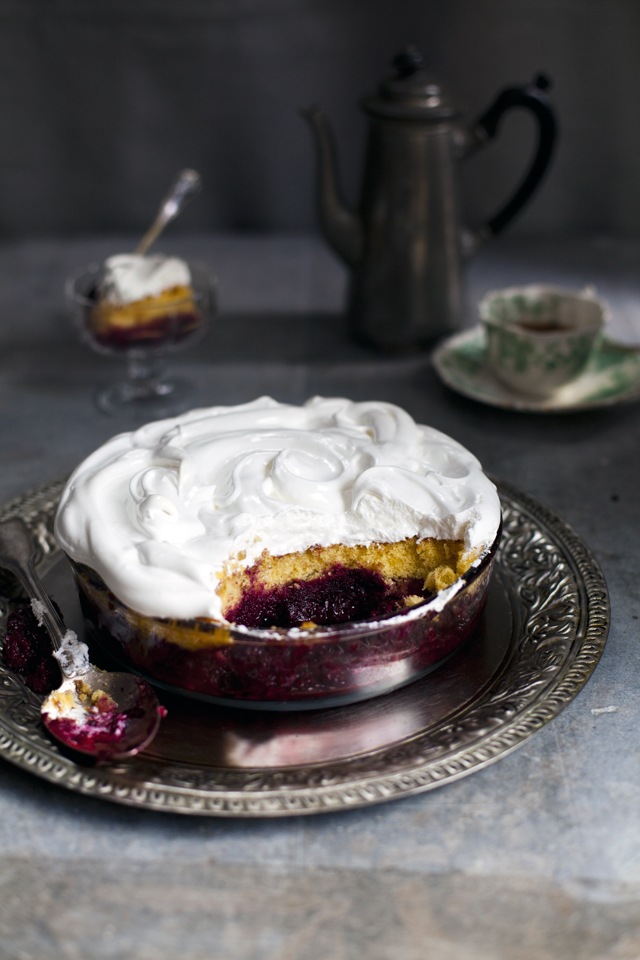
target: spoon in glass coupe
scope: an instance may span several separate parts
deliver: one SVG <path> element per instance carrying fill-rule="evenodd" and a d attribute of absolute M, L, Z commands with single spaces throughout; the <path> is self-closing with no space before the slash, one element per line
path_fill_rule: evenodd
<path fill-rule="evenodd" d="M 159 703 L 155 692 L 147 682 L 127 673 L 98 670 L 89 663 L 87 645 L 80 642 L 73 631 L 67 630 L 43 587 L 35 568 L 37 549 L 31 533 L 20 518 L 0 522 L 0 566 L 7 568 L 17 577 L 31 599 L 32 609 L 40 625 L 44 625 L 50 636 L 63 678 L 61 686 L 49 694 L 41 708 L 42 722 L 51 734 L 64 745 L 99 760 L 118 760 L 135 755 L 151 742 L 166 711 Z"/>
<path fill-rule="evenodd" d="M 197 171 L 190 169 L 184 169 L 178 175 L 168 193 L 163 200 L 153 223 L 136 248 L 134 254 L 143 256 L 158 237 L 167 224 L 178 215 L 189 201 L 201 188 L 201 177 Z"/>

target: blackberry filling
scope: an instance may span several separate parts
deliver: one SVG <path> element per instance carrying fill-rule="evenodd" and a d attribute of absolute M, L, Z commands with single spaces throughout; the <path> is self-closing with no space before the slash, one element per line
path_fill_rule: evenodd
<path fill-rule="evenodd" d="M 423 591 L 423 582 L 419 580 L 407 580 L 390 586 L 378 572 L 363 568 L 352 568 L 336 565 L 324 575 L 310 580 L 297 580 L 269 590 L 257 584 L 244 591 L 242 600 L 225 615 L 229 621 L 251 628 L 290 627 L 309 622 L 325 625 L 379 618 L 397 611 L 406 605 L 406 598 L 411 597 L 413 603 L 430 595 Z"/>
<path fill-rule="evenodd" d="M 2 656 L 6 665 L 20 675 L 28 687 L 36 693 L 45 694 L 50 692 L 61 684 L 61 676 L 59 666 L 53 655 L 53 650 L 51 640 L 45 628 L 39 625 L 30 607 L 17 607 L 10 615 L 7 621 L 6 633 Z"/>

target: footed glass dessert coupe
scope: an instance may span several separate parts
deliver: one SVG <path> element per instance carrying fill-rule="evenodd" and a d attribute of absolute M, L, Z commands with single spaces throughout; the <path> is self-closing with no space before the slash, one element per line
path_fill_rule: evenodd
<path fill-rule="evenodd" d="M 176 415 L 194 405 L 195 387 L 189 380 L 165 376 L 166 356 L 193 346 L 205 336 L 216 309 L 215 276 L 207 266 L 193 262 L 187 262 L 191 277 L 190 289 L 181 299 L 169 296 L 151 297 L 126 306 L 132 309 L 118 311 L 120 316 L 101 297 L 104 267 L 93 264 L 67 279 L 65 290 L 74 311 L 74 319 L 82 341 L 98 353 L 109 355 L 126 363 L 126 377 L 99 391 L 95 398 L 96 406 L 107 415 L 126 412 L 142 422 Z"/>

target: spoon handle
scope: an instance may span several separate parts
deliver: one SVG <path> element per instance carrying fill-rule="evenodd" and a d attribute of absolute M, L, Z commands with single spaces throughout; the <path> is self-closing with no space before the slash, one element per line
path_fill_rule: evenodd
<path fill-rule="evenodd" d="M 15 518 L 0 523 L 0 566 L 7 568 L 17 577 L 30 598 L 36 599 L 41 605 L 42 618 L 51 638 L 55 651 L 59 650 L 66 632 L 63 622 L 57 613 L 40 580 L 35 568 L 37 549 L 31 533 L 22 519 Z"/>
<path fill-rule="evenodd" d="M 201 176 L 196 170 L 186 169 L 180 172 L 170 190 L 162 202 L 155 220 L 134 251 L 136 255 L 144 255 L 160 234 L 166 225 L 177 216 L 188 202 L 201 188 Z"/>

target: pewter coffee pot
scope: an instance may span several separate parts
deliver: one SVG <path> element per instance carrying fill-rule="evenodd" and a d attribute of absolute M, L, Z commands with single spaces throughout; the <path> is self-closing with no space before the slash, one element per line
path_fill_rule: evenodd
<path fill-rule="evenodd" d="M 315 134 L 319 163 L 319 209 L 321 226 L 327 239 L 352 270 L 348 310 L 354 334 L 385 351 L 417 350 L 458 328 L 462 304 L 461 268 L 463 259 L 487 237 L 500 233 L 525 205 L 539 185 L 551 158 L 556 131 L 554 112 L 545 91 L 550 82 L 541 74 L 531 84 L 506 88 L 471 127 L 458 125 L 459 112 L 438 84 L 426 73 L 422 55 L 412 46 L 394 58 L 395 75 L 383 82 L 377 94 L 361 102 L 370 122 L 361 199 L 357 211 L 344 206 L 338 185 L 332 135 L 323 110 L 316 106 L 304 112 Z M 459 222 L 455 172 L 455 159 L 468 156 L 495 136 L 505 111 L 521 106 L 533 112 L 538 124 L 538 145 L 530 167 L 518 189 L 498 213 L 475 232 L 463 228 Z"/>

